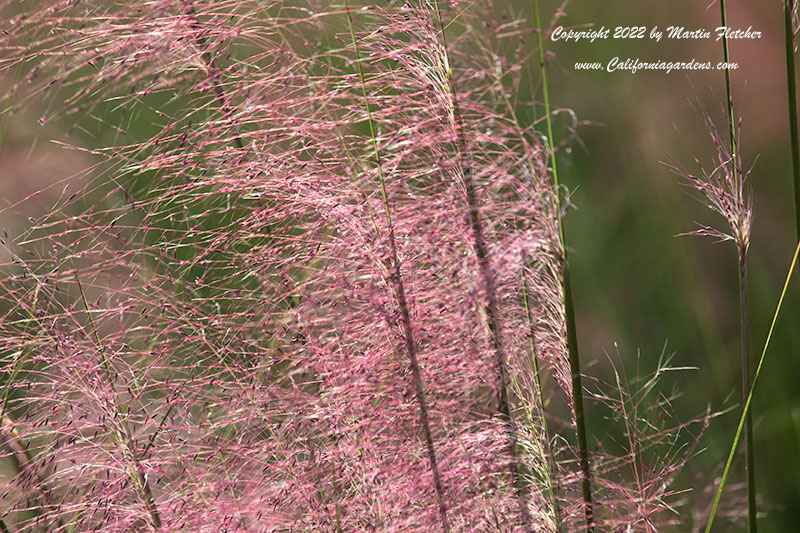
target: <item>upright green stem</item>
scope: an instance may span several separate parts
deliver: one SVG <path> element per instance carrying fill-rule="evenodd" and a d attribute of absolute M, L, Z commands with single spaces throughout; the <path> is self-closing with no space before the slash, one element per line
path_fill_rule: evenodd
<path fill-rule="evenodd" d="M 562 216 L 557 165 L 556 159 L 544 54 L 542 27 L 539 14 L 538 0 L 533 0 L 534 21 L 537 37 L 538 54 L 542 83 L 549 154 L 552 170 L 555 192 L 562 260 L 562 285 L 564 300 L 568 347 L 572 389 L 572 398 L 580 466 L 582 473 L 582 494 L 584 502 L 584 509 L 588 532 L 594 531 L 594 518 L 591 485 L 591 472 L 585 424 L 585 415 L 583 401 L 583 392 L 577 334 L 566 240 L 565 223 Z"/>
<path fill-rule="evenodd" d="M 741 339 L 742 367 L 742 391 L 743 403 L 747 401 L 747 397 L 750 386 L 750 368 L 748 351 L 748 315 L 746 246 L 739 246 L 739 283 L 740 305 Z M 753 445 L 752 416 L 746 416 L 744 430 L 746 465 L 748 509 L 748 527 L 751 532 L 757 531 L 757 513 L 756 504 L 754 458 Z"/>
<path fill-rule="evenodd" d="M 447 40 L 438 0 L 434 0 L 436 21 L 442 41 L 443 67 L 450 93 L 458 164 L 463 172 L 463 184 L 465 189 L 469 223 L 472 234 L 472 243 L 478 264 L 486 299 L 483 309 L 485 314 L 499 380 L 498 389 L 498 410 L 507 432 L 506 436 L 511 460 L 509 469 L 513 486 L 519 503 L 520 513 L 525 531 L 533 531 L 532 520 L 528 506 L 529 488 L 523 474 L 517 451 L 518 435 L 511 413 L 508 391 L 510 381 L 505 350 L 502 338 L 502 325 L 499 314 L 494 275 L 491 269 L 473 174 L 473 166 L 469 160 L 467 144 L 465 138 L 456 85 L 450 65 Z"/>
<path fill-rule="evenodd" d="M 726 100 L 726 109 L 729 126 L 729 137 L 731 148 L 731 154 L 734 165 L 733 171 L 736 185 L 739 186 L 739 178 L 738 169 L 736 164 L 737 158 L 737 151 L 735 135 L 735 127 L 733 107 L 730 85 L 730 70 L 726 67 L 729 63 L 729 57 L 728 40 L 726 34 L 723 34 L 722 40 L 723 50 L 723 60 L 726 65 L 724 70 L 725 78 Z M 725 0 L 720 0 L 721 18 L 721 25 L 727 28 L 727 18 L 726 13 Z"/>
<path fill-rule="evenodd" d="M 788 286 L 794 272 L 800 253 L 800 240 L 797 246 L 790 266 L 787 275 L 766 339 L 759 361 L 752 379 L 734 439 L 732 443 L 726 463 L 707 525 L 705 529 L 705 533 L 710 533 L 723 492 L 735 453 L 747 418 L 757 382 L 764 363 L 766 354 L 787 292 Z"/>
<path fill-rule="evenodd" d="M 442 531 L 446 533 L 450 531 L 445 501 L 444 489 L 439 469 L 430 425 L 429 414 L 417 351 L 403 279 L 389 203 L 382 166 L 382 161 L 377 141 L 377 135 L 367 90 L 366 82 L 357 39 L 355 33 L 349 2 L 345 2 L 352 42 L 367 115 L 374 157 L 377 170 L 388 232 L 390 252 L 390 278 L 398 305 L 402 320 L 405 349 L 409 359 L 416 399 L 420 409 L 420 418 L 425 438 L 430 468 L 432 473 Z"/>
<path fill-rule="evenodd" d="M 747 310 L 746 265 L 747 243 L 738 243 L 740 299 L 741 345 L 742 398 L 745 403 L 750 387 L 750 374 L 747 341 Z M 748 510 L 748 529 L 750 533 L 757 533 L 757 516 L 755 474 L 752 437 L 752 419 L 748 416 L 745 420 L 745 462 Z M 736 141 L 734 115 L 730 84 L 730 72 L 727 66 L 729 62 L 728 40 L 724 33 L 722 40 L 723 50 L 723 60 L 726 64 L 725 73 L 726 105 L 734 180 L 738 194 L 742 194 L 741 189 Z M 720 0 L 721 26 L 727 27 L 725 0 Z"/>
<path fill-rule="evenodd" d="M 795 0 L 784 0 L 784 18 L 786 69 L 787 79 L 788 114 L 791 147 L 792 167 L 792 174 L 794 187 L 796 236 L 800 240 L 800 141 L 798 137 L 798 121 L 796 87 L 794 52 L 794 30 L 792 22 Z"/>

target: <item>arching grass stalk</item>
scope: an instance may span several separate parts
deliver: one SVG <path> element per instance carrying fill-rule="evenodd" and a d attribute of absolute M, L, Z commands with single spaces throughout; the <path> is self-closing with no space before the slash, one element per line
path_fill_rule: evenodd
<path fill-rule="evenodd" d="M 429 462 L 433 478 L 442 530 L 446 533 L 450 530 L 449 526 L 442 482 L 435 451 L 430 424 L 428 407 L 425 394 L 409 310 L 391 215 L 391 211 L 384 178 L 381 156 L 377 141 L 377 134 L 367 90 L 365 76 L 349 4 L 346 0 L 347 17 L 366 111 L 374 157 L 378 176 L 388 235 L 390 252 L 390 268 L 389 277 L 394 291 L 401 317 L 405 350 L 409 360 L 416 399 L 420 409 L 420 418 L 425 438 Z"/>
<path fill-rule="evenodd" d="M 800 148 L 798 136 L 798 121 L 794 53 L 794 30 L 792 22 L 795 0 L 784 0 L 784 22 L 787 86 L 788 114 L 791 149 L 793 186 L 794 186 L 795 210 L 796 236 L 800 240 Z"/>
<path fill-rule="evenodd" d="M 746 399 L 737 429 L 727 460 L 705 531 L 706 533 L 710 532 L 729 472 L 747 417 L 758 379 L 764 363 L 766 354 L 781 310 L 784 299 L 800 253 L 800 242 L 798 242 L 774 315 L 772 321 L 759 362 L 753 377 Z"/>
<path fill-rule="evenodd" d="M 742 398 L 746 402 L 747 392 L 750 387 L 750 369 L 748 351 L 747 268 L 746 264 L 747 248 L 747 243 L 737 242 L 739 277 L 739 302 L 740 312 L 741 346 Z M 757 519 L 755 473 L 751 417 L 747 417 L 745 421 L 745 462 L 748 510 L 748 530 L 752 533 L 757 532 Z M 729 54 L 727 37 L 724 33 L 722 37 L 723 59 L 726 65 L 725 72 L 726 106 L 734 181 L 738 190 L 742 185 L 738 165 L 738 159 L 733 108 L 730 85 L 730 72 L 727 66 L 729 62 Z M 725 0 L 720 0 L 721 26 L 727 27 Z"/>
<path fill-rule="evenodd" d="M 433 0 L 436 22 L 442 41 L 443 67 L 449 89 L 454 127 L 457 161 L 462 172 L 468 212 L 468 218 L 473 240 L 472 244 L 476 256 L 485 294 L 484 311 L 491 341 L 499 381 L 498 388 L 498 410 L 507 432 L 508 446 L 511 458 L 510 471 L 512 482 L 518 501 L 523 525 L 526 531 L 532 531 L 532 519 L 528 508 L 529 488 L 524 479 L 517 451 L 517 447 L 519 440 L 512 416 L 508 393 L 510 381 L 506 355 L 502 337 L 502 326 L 497 305 L 496 282 L 491 269 L 474 179 L 472 165 L 469 158 L 459 103 L 457 89 L 449 59 L 447 39 L 438 0 Z"/>
<path fill-rule="evenodd" d="M 573 301 L 563 215 L 561 206 L 558 175 L 548 91 L 541 23 L 539 13 L 538 0 L 533 0 L 534 24 L 536 28 L 538 52 L 546 117 L 547 138 L 557 205 L 559 235 L 561 244 L 562 264 L 562 277 L 569 358 L 572 388 L 572 398 L 580 466 L 582 473 L 582 493 L 588 532 L 594 531 L 594 520 L 591 485 L 591 471 L 585 425 L 585 414 L 583 402 L 583 390 Z"/>

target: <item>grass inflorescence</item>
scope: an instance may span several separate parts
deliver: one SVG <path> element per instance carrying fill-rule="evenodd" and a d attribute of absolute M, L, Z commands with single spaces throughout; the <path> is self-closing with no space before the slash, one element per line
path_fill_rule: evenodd
<path fill-rule="evenodd" d="M 716 412 L 706 409 L 684 421 L 660 383 L 676 368 L 666 350 L 649 370 L 609 360 L 609 375 L 582 373 L 573 288 L 565 225 L 568 191 L 559 176 L 559 130 L 547 82 L 546 38 L 537 0 L 528 18 L 506 16 L 498 26 L 483 19 L 498 8 L 492 1 L 159 1 L 137 4 L 38 0 L 25 5 L 9 1 L 0 8 L 14 29 L 0 34 L 0 75 L 10 88 L 2 103 L 2 143 L 13 111 L 42 108 L 39 122 L 65 126 L 58 143 L 82 156 L 86 170 L 54 186 L 54 203 L 2 240 L 4 262 L 0 266 L 0 446 L 10 472 L 0 472 L 0 531 L 655 531 L 681 528 L 683 516 L 693 515 L 679 474 L 700 449 L 700 439 Z M 728 90 L 729 143 L 722 142 L 708 120 L 720 161 L 711 172 L 682 173 L 731 226 L 730 233 L 702 227 L 700 232 L 735 241 L 744 270 L 751 218 Z M 744 380 L 746 414 L 764 356 L 751 383 Z M 607 435 L 592 434 L 592 420 L 606 421 Z"/>

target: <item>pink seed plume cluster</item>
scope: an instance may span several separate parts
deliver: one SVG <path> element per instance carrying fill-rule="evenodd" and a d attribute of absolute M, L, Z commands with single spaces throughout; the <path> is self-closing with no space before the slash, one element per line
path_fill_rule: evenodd
<path fill-rule="evenodd" d="M 704 167 L 700 160 L 695 158 L 698 171 L 691 171 L 673 164 L 667 164 L 676 174 L 684 178 L 688 185 L 700 193 L 702 201 L 714 212 L 724 217 L 728 227 L 725 231 L 704 225 L 689 234 L 715 237 L 720 241 L 732 241 L 740 252 L 746 254 L 749 247 L 753 212 L 752 199 L 747 193 L 747 179 L 751 169 L 745 170 L 742 165 L 739 141 L 740 121 L 730 141 L 724 141 L 708 112 L 702 114 L 706 129 L 715 147 L 716 160 L 711 168 Z"/>
<path fill-rule="evenodd" d="M 516 114 L 533 36 L 523 19 L 488 24 L 484 14 L 505 9 L 492 1 L 379 3 L 155 0 L 123 3 L 93 1 L 3 2 L 0 67 L 8 112 L 42 108 L 40 124 L 73 124 L 64 143 L 92 162 L 60 190 L 56 204 L 20 234 L 5 236 L 0 284 L 0 449 L 13 474 L 0 476 L 2 527 L 9 531 L 572 531 L 585 527 L 570 424 L 548 413 L 555 429 L 548 432 L 541 397 L 569 407 L 570 377 L 566 348 L 557 204 L 543 142 Z M 615 459 L 597 450 L 598 526 L 648 531 L 673 520 L 671 479 L 691 454 L 680 446 L 683 424 L 667 425 L 668 401 L 656 401 L 642 414 L 655 378 L 637 395 L 597 396 L 615 409 L 631 409 L 628 454 Z M 533 363 L 555 383 L 540 396 Z"/>

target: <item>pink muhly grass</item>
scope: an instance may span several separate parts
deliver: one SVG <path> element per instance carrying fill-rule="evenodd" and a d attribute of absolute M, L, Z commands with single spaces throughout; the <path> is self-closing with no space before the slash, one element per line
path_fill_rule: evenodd
<path fill-rule="evenodd" d="M 558 166 L 556 160 L 555 145 L 553 133 L 543 38 L 543 32 L 537 0 L 532 1 L 534 25 L 537 36 L 537 47 L 545 112 L 548 154 L 551 165 L 553 186 L 556 200 L 558 232 L 560 246 L 559 261 L 559 277 L 563 294 L 564 316 L 571 383 L 570 382 L 571 403 L 581 471 L 583 475 L 582 486 L 582 494 L 587 533 L 593 532 L 595 524 L 592 493 L 590 457 L 586 432 L 586 418 L 584 410 L 582 376 L 570 273 L 564 216 L 562 213 L 559 187 Z"/>
<path fill-rule="evenodd" d="M 710 209 L 725 218 L 728 225 L 727 231 L 705 226 L 689 234 L 711 236 L 721 241 L 731 241 L 736 245 L 739 280 L 739 297 L 742 387 L 742 404 L 746 405 L 751 394 L 751 371 L 749 359 L 748 332 L 747 254 L 749 247 L 753 214 L 752 199 L 746 192 L 747 178 L 752 168 L 746 171 L 742 168 L 738 133 L 741 129 L 741 119 L 736 129 L 733 123 L 733 114 L 727 72 L 726 78 L 729 143 L 724 143 L 708 113 L 704 114 L 704 121 L 717 153 L 717 162 L 711 170 L 706 170 L 699 160 L 695 160 L 701 173 L 695 174 L 671 164 L 673 171 L 685 178 L 690 186 L 702 194 L 702 199 Z M 748 531 L 757 531 L 755 473 L 753 442 L 752 417 L 748 415 L 744 417 L 745 471 L 747 482 Z M 710 530 L 718 502 L 714 504 L 706 530 Z M 723 2 L 722 15 L 724 21 L 725 13 Z M 725 55 L 727 58 L 727 43 L 725 43 Z"/>
<path fill-rule="evenodd" d="M 478 23 L 483 4 L 394 3 L 355 10 L 335 3 L 181 2 L 157 1 L 134 6 L 45 1 L 14 21 L 19 31 L 1 37 L 3 72 L 22 64 L 23 75 L 13 89 L 17 107 L 45 104 L 49 121 L 75 122 L 69 147 L 85 152 L 90 170 L 70 181 L 50 211 L 4 241 L 0 359 L 3 382 L 3 435 L 20 463 L 0 518 L 12 530 L 403 531 L 569 530 L 581 522 L 576 452 L 549 433 L 539 372 L 550 373 L 557 386 L 550 394 L 569 404 L 572 390 L 566 334 L 556 191 L 548 179 L 545 147 L 507 111 L 524 63 L 522 44 Z M 646 471 L 631 494 L 620 476 L 607 491 L 617 498 L 602 521 L 634 527 L 664 509 L 665 489 L 651 490 Z M 629 463 L 628 455 L 600 470 L 608 473 Z M 89 127 L 94 119 L 114 126 L 99 134 Z M 627 523 L 630 501 L 645 509 Z"/>
<path fill-rule="evenodd" d="M 716 151 L 716 162 L 710 167 L 706 167 L 695 157 L 695 161 L 699 172 L 690 171 L 673 164 L 667 164 L 675 173 L 686 179 L 687 184 L 702 195 L 701 201 L 726 220 L 728 227 L 725 231 L 704 225 L 687 235 L 697 235 L 710 236 L 722 241 L 732 241 L 736 246 L 740 256 L 744 256 L 749 248 L 752 219 L 752 201 L 746 193 L 747 178 L 750 172 L 742 168 L 739 154 L 732 154 L 730 147 L 724 142 L 712 120 L 708 114 L 703 114 L 705 125 Z"/>
<path fill-rule="evenodd" d="M 429 421 L 427 401 L 426 401 L 419 363 L 402 272 L 397 250 L 397 243 L 392 222 L 390 204 L 387 194 L 385 178 L 383 174 L 382 161 L 378 147 L 376 127 L 373 118 L 366 86 L 365 76 L 351 14 L 348 6 L 348 22 L 364 97 L 366 110 L 385 214 L 385 220 L 388 231 L 389 257 L 388 272 L 402 320 L 402 326 L 406 352 L 409 358 L 415 392 L 420 411 L 420 418 L 423 428 L 439 511 L 443 531 L 448 532 L 450 528 L 448 523 L 445 498 Z"/>
<path fill-rule="evenodd" d="M 655 532 L 674 527 L 684 531 L 687 520 L 678 513 L 677 508 L 685 504 L 685 491 L 674 489 L 675 479 L 684 469 L 685 464 L 699 452 L 700 440 L 712 419 L 721 413 L 708 411 L 688 421 L 679 420 L 672 403 L 680 395 L 676 390 L 665 394 L 660 383 L 668 373 L 691 371 L 695 368 L 670 366 L 671 356 L 664 351 L 660 355 L 655 370 L 648 371 L 641 367 L 640 358 L 636 359 L 636 375 L 628 376 L 621 365 L 612 361 L 613 379 L 607 382 L 599 379 L 591 380 L 591 393 L 599 407 L 620 431 L 610 431 L 607 437 L 599 440 L 593 478 L 598 486 L 596 525 L 603 530 L 625 530 Z"/>
<path fill-rule="evenodd" d="M 520 514 L 525 531 L 532 531 L 532 520 L 528 506 L 528 485 L 523 478 L 517 455 L 517 449 L 519 438 L 518 431 L 512 417 L 508 390 L 510 382 L 506 350 L 503 338 L 503 325 L 499 315 L 496 280 L 489 248 L 487 244 L 478 195 L 475 184 L 474 161 L 467 141 L 456 82 L 450 63 L 446 33 L 438 0 L 434 0 L 434 13 L 443 47 L 440 54 L 438 67 L 442 85 L 449 89 L 450 97 L 447 109 L 451 127 L 453 132 L 459 182 L 463 184 L 474 253 L 478 263 L 484 296 L 483 309 L 492 347 L 498 379 L 497 387 L 498 407 L 502 421 L 507 427 L 507 445 L 511 458 L 510 473 L 520 506 Z"/>

